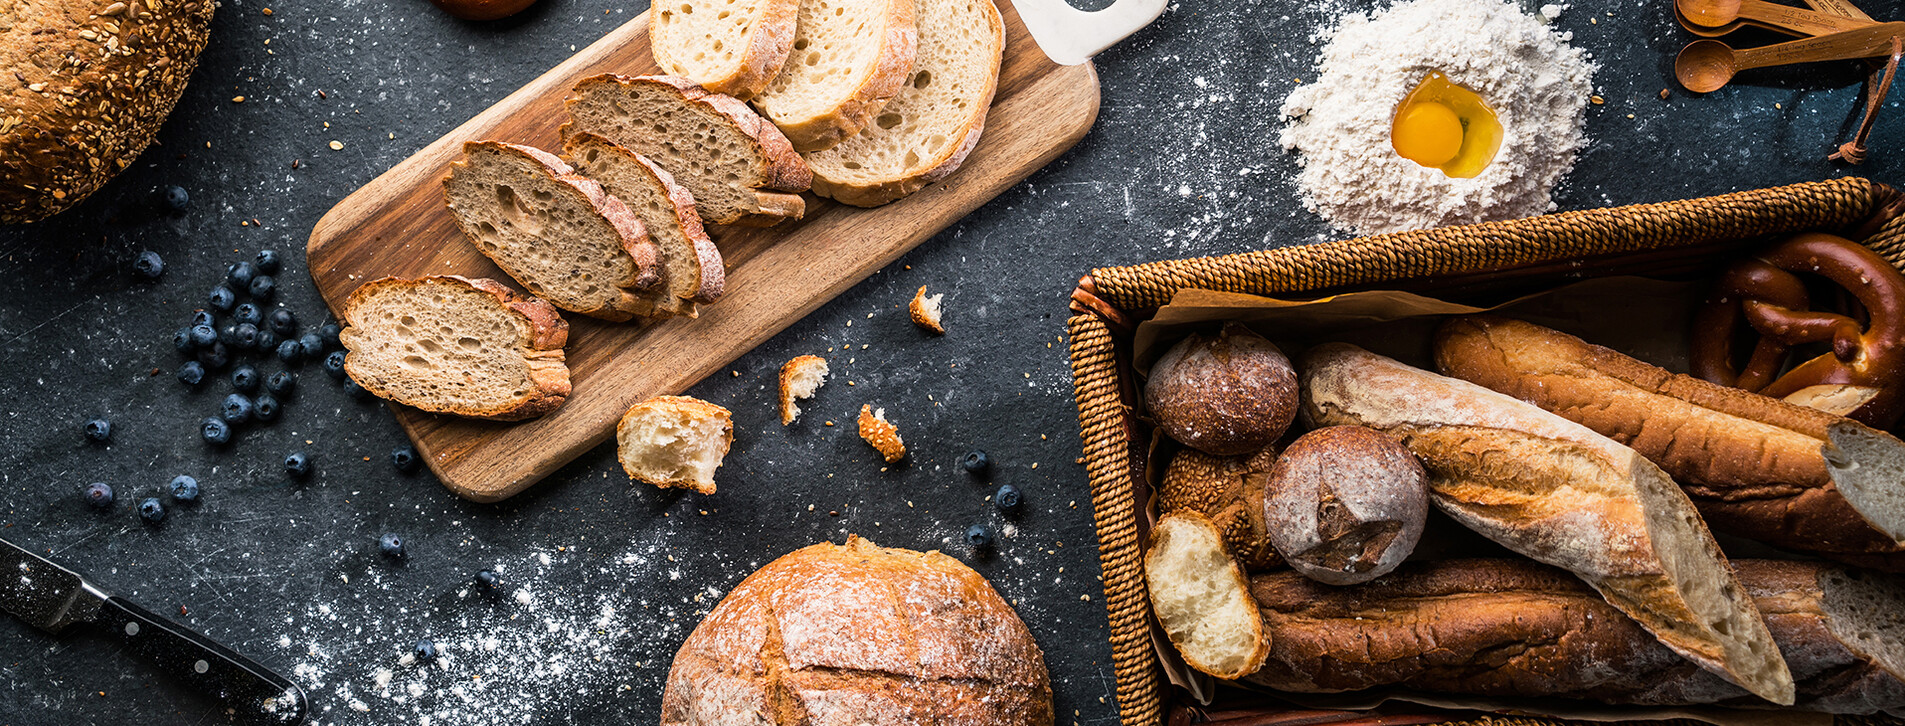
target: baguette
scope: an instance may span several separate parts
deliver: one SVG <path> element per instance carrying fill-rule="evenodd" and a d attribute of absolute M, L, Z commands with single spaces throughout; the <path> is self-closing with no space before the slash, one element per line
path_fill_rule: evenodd
<path fill-rule="evenodd" d="M 1382 431 L 1407 446 L 1429 471 L 1432 502 L 1458 522 L 1523 555 L 1571 571 L 1675 652 L 1775 703 L 1792 704 L 1794 683 L 1766 628 L 1686 496 L 1664 472 L 1633 451 L 1578 424 L 1477 385 L 1411 367 L 1347 344 L 1326 344 L 1310 350 L 1300 366 L 1305 415 L 1317 425 L 1363 425 Z"/>
<path fill-rule="evenodd" d="M 1451 319 L 1436 333 L 1436 365 L 1446 373 L 1530 402 L 1634 448 L 1676 478 L 1713 528 L 1792 550 L 1858 559 L 1861 564 L 1896 571 L 1905 567 L 1905 489 L 1897 485 L 1905 475 L 1905 442 L 1845 418 L 1667 371 L 1579 338 L 1529 323 L 1487 316 Z"/>
<path fill-rule="evenodd" d="M 1337 692 L 1385 686 L 1496 697 L 1567 697 L 1654 706 L 1709 704 L 1767 708 L 1766 702 L 1677 656 L 1565 572 L 1522 560 L 1450 560 L 1409 564 L 1368 584 L 1347 588 L 1325 587 L 1291 572 L 1259 574 L 1250 581 L 1272 647 L 1265 663 L 1248 681 L 1288 692 Z M 1795 679 L 1798 710 L 1862 715 L 1905 706 L 1905 586 L 1895 579 L 1818 563 L 1739 559 L 1735 564 L 1746 591 L 1754 598 Z"/>

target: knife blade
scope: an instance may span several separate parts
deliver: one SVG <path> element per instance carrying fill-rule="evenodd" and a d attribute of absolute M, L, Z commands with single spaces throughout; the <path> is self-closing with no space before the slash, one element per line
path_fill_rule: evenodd
<path fill-rule="evenodd" d="M 195 632 L 99 588 L 78 574 L 0 537 L 0 608 L 37 628 L 56 634 L 75 624 L 91 624 L 132 651 L 148 657 L 194 689 L 226 702 L 236 723 L 251 725 L 293 726 L 304 723 L 309 709 L 304 693 L 296 683 Z"/>

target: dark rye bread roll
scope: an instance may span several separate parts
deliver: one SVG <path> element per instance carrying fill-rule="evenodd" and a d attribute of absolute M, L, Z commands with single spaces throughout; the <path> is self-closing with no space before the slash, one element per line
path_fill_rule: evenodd
<path fill-rule="evenodd" d="M 1016 613 L 979 574 L 945 554 L 884 548 L 851 536 L 845 545 L 817 544 L 780 557 L 742 580 L 701 622 L 676 654 L 662 698 L 661 726 L 853 724 L 857 726 L 898 726 L 927 723 L 948 726 L 1050 726 L 1053 722 L 1052 691 L 1041 651 Z"/>
<path fill-rule="evenodd" d="M 125 0 L 10 0 L 0 4 L 0 119 L 0 223 L 24 223 L 44 219 L 80 202 L 136 159 L 150 143 L 183 92 L 209 36 L 209 24 L 216 4 L 211 0 Z"/>
<path fill-rule="evenodd" d="M 1451 560 L 1408 564 L 1389 575 L 1353 588 L 1323 586 L 1292 572 L 1260 574 L 1250 580 L 1272 648 L 1264 665 L 1246 680 L 1275 689 L 1296 692 L 1339 692 L 1394 685 L 1422 691 L 1501 697 L 1564 697 L 1647 705 L 1713 704 L 1757 708 L 1773 706 L 1674 654 L 1565 571 L 1521 560 Z M 1893 577 L 1814 562 L 1735 560 L 1739 578 L 1758 606 L 1796 681 L 1795 709 L 1864 715 L 1905 705 L 1905 585 Z"/>
<path fill-rule="evenodd" d="M 1174 439 L 1187 446 L 1218 456 L 1248 455 L 1274 443 L 1292 424 L 1298 409 L 1296 376 L 1287 357 L 1277 346 L 1242 325 L 1230 323 L 1213 335 L 1194 333 L 1172 346 L 1152 366 L 1144 388 L 1145 405 L 1159 426 Z"/>

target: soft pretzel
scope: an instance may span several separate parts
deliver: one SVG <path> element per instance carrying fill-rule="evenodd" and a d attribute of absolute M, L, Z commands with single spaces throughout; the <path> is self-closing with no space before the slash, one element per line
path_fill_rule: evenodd
<path fill-rule="evenodd" d="M 1800 234 L 1726 270 L 1695 319 L 1690 366 L 1697 377 L 1842 415 L 1882 429 L 1892 426 L 1905 409 L 1905 275 L 1869 248 L 1845 238 L 1819 233 Z M 1848 291 L 1863 307 L 1868 323 L 1847 315 L 1811 309 L 1805 286 L 1797 272 L 1822 276 Z M 1736 328 L 1742 320 L 1759 335 L 1744 367 L 1735 367 Z M 1799 364 L 1781 376 L 1794 345 L 1828 343 L 1831 351 Z"/>

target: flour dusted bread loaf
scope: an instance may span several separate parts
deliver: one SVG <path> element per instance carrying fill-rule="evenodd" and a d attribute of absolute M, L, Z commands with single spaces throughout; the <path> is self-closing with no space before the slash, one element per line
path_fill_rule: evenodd
<path fill-rule="evenodd" d="M 1285 433 L 1298 411 L 1296 377 L 1288 359 L 1277 346 L 1242 325 L 1232 323 L 1213 334 L 1193 333 L 1167 350 L 1152 367 L 1144 388 L 1145 407 L 1165 433 L 1184 445 L 1218 456 L 1247 455 L 1272 444 Z"/>
<path fill-rule="evenodd" d="M 1330 426 L 1312 430 L 1293 441 L 1276 459 L 1264 488 L 1266 531 L 1270 543 L 1295 570 L 1323 583 L 1342 585 L 1364 582 L 1392 570 L 1410 556 L 1423 532 L 1428 506 L 1427 473 L 1412 454 L 1395 441 L 1371 429 L 1354 426 Z"/>
<path fill-rule="evenodd" d="M 652 162 L 594 134 L 580 133 L 567 138 L 564 151 L 573 165 L 585 175 L 599 182 L 610 195 L 620 200 L 641 223 L 657 250 L 661 283 L 637 295 L 639 307 L 635 314 L 650 317 L 698 317 L 698 304 L 716 302 L 725 291 L 725 267 L 717 247 L 704 231 L 692 195 L 667 172 Z"/>
<path fill-rule="evenodd" d="M 1437 366 L 1446 373 L 1528 401 L 1634 448 L 1676 478 L 1713 528 L 1793 550 L 1825 554 L 1891 570 L 1905 568 L 1905 497 L 1905 442 L 1848 419 L 1668 371 L 1564 333 L 1525 322 L 1490 316 L 1454 318 L 1438 329 L 1435 347 Z"/>
<path fill-rule="evenodd" d="M 386 278 L 366 283 L 353 292 L 345 303 L 340 341 L 347 350 L 345 372 L 364 389 L 383 398 L 431 412 L 500 420 L 518 420 L 543 415 L 561 406 L 572 389 L 563 350 L 568 326 L 553 307 L 539 299 L 523 297 L 495 280 L 435 275 L 417 280 Z"/>
<path fill-rule="evenodd" d="M 1221 533 L 1208 519 L 1194 512 L 1179 512 L 1163 516 L 1151 531 L 1143 560 L 1147 588 L 1154 615 L 1187 665 L 1216 678 L 1237 679 L 1255 671 L 1262 663 L 1270 644 L 1264 637 L 1262 623 L 1241 568 L 1226 550 Z"/>
<path fill-rule="evenodd" d="M 830 148 L 804 154 L 814 173 L 814 191 L 849 205 L 872 207 L 903 198 L 954 172 L 979 141 L 995 90 L 1005 41 L 1002 18 L 991 0 L 915 0 L 914 16 L 918 34 L 916 59 L 900 90 L 859 133 Z"/>
<path fill-rule="evenodd" d="M 86 0 L 10 0 L 0 5 L 0 108 L 0 223 L 24 223 L 44 219 L 79 203 L 139 157 L 152 140 L 182 94 L 208 38 L 214 0 L 169 0 L 165 2 Z"/>
<path fill-rule="evenodd" d="M 625 321 L 650 307 L 642 302 L 642 293 L 660 280 L 656 251 L 639 219 L 620 201 L 606 193 L 598 182 L 578 175 L 558 157 L 532 147 L 495 141 L 466 142 L 464 159 L 453 164 L 444 184 L 447 201 L 469 241 L 530 292 L 566 310 L 613 321 Z"/>
<path fill-rule="evenodd" d="M 1793 682 L 1750 598 L 1745 594 L 1689 500 L 1672 479 L 1638 453 L 1580 425 L 1489 389 L 1412 367 L 1350 345 L 1333 343 L 1311 348 L 1298 366 L 1305 417 L 1318 425 L 1363 425 L 1386 433 L 1414 452 L 1430 475 L 1431 501 L 1456 521 L 1521 554 L 1573 572 L 1674 651 L 1775 703 L 1792 703 Z"/>
<path fill-rule="evenodd" d="M 723 407 L 691 397 L 679 396 L 659 396 L 634 405 L 626 413 L 617 425 L 618 458 L 630 478 L 665 488 L 688 488 L 705 495 L 716 493 L 714 475 L 733 442 L 732 414 Z"/>
<path fill-rule="evenodd" d="M 658 164 L 689 190 L 704 221 L 716 224 L 765 227 L 803 216 L 806 202 L 797 194 L 809 188 L 813 175 L 782 133 L 735 98 L 706 91 L 687 79 L 669 76 L 627 76 L 604 74 L 579 81 L 566 105 L 571 120 L 562 127 L 563 138 L 591 132 Z"/>
<path fill-rule="evenodd" d="M 742 100 L 752 98 L 777 76 L 794 43 L 799 0 L 694 0 L 653 5 L 649 35 L 654 59 L 668 74 L 686 78 L 713 92 L 729 95 Z"/>
<path fill-rule="evenodd" d="M 788 137 L 797 151 L 816 151 L 832 147 L 863 129 L 899 90 L 914 65 L 916 37 L 914 0 L 801 0 L 792 52 L 778 75 L 752 103 Z"/>
<path fill-rule="evenodd" d="M 1019 617 L 979 574 L 944 554 L 882 548 L 854 536 L 843 545 L 817 544 L 780 557 L 742 580 L 695 628 L 675 656 L 662 699 L 662 726 L 847 724 L 870 726 L 933 724 L 941 726 L 1048 726 L 1053 723 L 1052 692 L 1040 649 Z"/>

